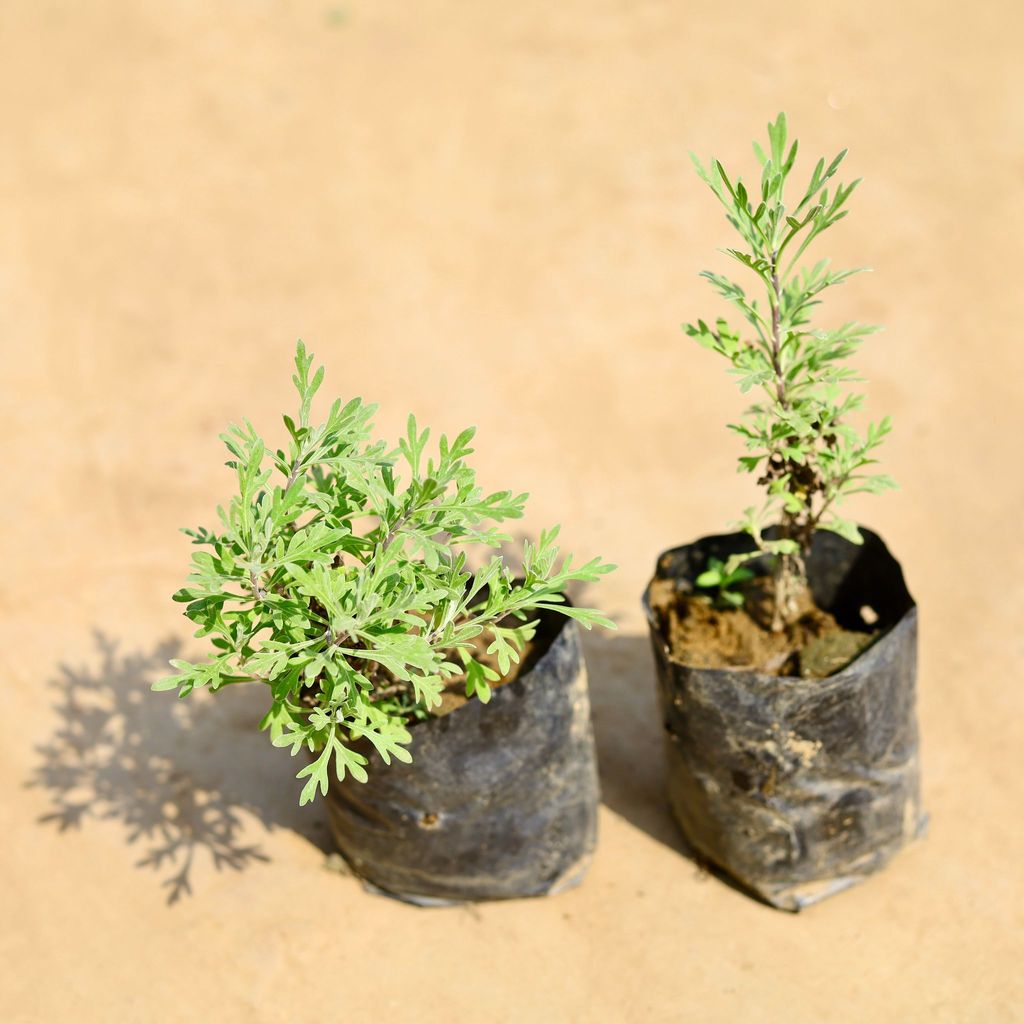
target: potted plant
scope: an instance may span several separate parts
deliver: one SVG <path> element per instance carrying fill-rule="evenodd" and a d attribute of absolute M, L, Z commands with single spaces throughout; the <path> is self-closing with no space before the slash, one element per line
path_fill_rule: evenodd
<path fill-rule="evenodd" d="M 707 169 L 694 157 L 698 172 L 722 205 L 742 244 L 726 251 L 754 279 L 755 291 L 710 270 L 702 274 L 739 315 L 739 323 L 698 321 L 684 328 L 698 343 L 725 358 L 743 393 L 754 392 L 758 400 L 732 428 L 745 442 L 739 469 L 757 474 L 764 502 L 747 509 L 734 532 L 700 539 L 662 554 L 645 597 L 668 744 L 670 801 L 675 815 L 697 854 L 776 907 L 795 910 L 848 886 L 876 870 L 921 829 L 915 709 L 917 611 L 898 564 L 879 537 L 842 516 L 842 502 L 856 493 L 878 493 L 896 485 L 875 469 L 877 450 L 891 428 L 888 417 L 858 433 L 849 421 L 864 397 L 848 388 L 856 378 L 846 360 L 875 328 L 854 322 L 827 330 L 811 326 L 811 312 L 826 291 L 858 271 L 832 270 L 824 259 L 806 268 L 798 264 L 807 247 L 847 213 L 846 204 L 857 183 L 834 183 L 846 151 L 817 163 L 806 186 L 790 189 L 798 143 L 788 145 L 785 115 L 768 126 L 768 149 L 753 145 L 761 170 L 757 185 L 734 181 L 717 160 Z"/>
<path fill-rule="evenodd" d="M 573 607 L 564 594 L 568 583 L 594 581 L 613 567 L 596 558 L 578 567 L 556 547 L 557 527 L 524 544 L 518 579 L 495 548 L 511 539 L 495 525 L 523 514 L 526 494 L 482 493 L 470 464 L 472 428 L 428 451 L 429 430 L 420 430 L 412 416 L 396 450 L 371 438 L 373 406 L 335 401 L 324 423 L 311 422 L 311 404 L 324 376 L 300 342 L 295 359 L 299 414 L 284 417 L 288 447 L 271 452 L 248 420 L 222 434 L 239 487 L 214 529 L 186 530 L 197 547 L 187 585 L 174 596 L 214 647 L 206 661 L 173 660 L 176 673 L 153 686 L 185 696 L 194 690 L 257 682 L 266 686 L 270 706 L 261 724 L 276 745 L 307 753 L 300 804 L 326 795 L 334 838 L 355 872 L 384 892 L 422 903 L 546 894 L 580 880 L 595 844 L 598 788 L 586 678 L 575 624 L 613 626 L 595 610 Z M 468 567 L 466 548 L 493 549 L 478 568 Z"/>

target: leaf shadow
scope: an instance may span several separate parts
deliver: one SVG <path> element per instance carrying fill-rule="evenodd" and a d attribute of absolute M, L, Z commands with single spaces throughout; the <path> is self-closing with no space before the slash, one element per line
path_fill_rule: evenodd
<path fill-rule="evenodd" d="M 43 792 L 50 806 L 37 820 L 61 833 L 83 828 L 90 821 L 115 821 L 123 827 L 126 843 L 142 852 L 135 865 L 161 874 L 169 905 L 192 893 L 192 873 L 200 858 L 206 857 L 216 870 L 240 871 L 271 859 L 252 838 L 252 818 L 268 833 L 280 827 L 296 831 L 325 852 L 330 848 L 321 816 L 300 811 L 294 781 L 256 726 L 265 710 L 262 694 L 247 686 L 231 687 L 213 697 L 201 692 L 182 702 L 170 695 L 149 693 L 150 683 L 167 672 L 167 661 L 179 653 L 179 643 L 167 640 L 146 651 L 121 651 L 116 641 L 96 631 L 93 663 L 81 666 L 61 665 L 49 683 L 59 721 L 53 734 L 36 748 L 37 760 L 25 785 Z"/>

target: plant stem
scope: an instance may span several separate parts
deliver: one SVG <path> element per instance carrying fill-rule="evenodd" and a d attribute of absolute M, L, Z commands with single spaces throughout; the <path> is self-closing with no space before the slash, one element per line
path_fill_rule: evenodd
<path fill-rule="evenodd" d="M 824 499 L 823 503 L 816 514 L 811 517 L 808 526 L 809 532 L 815 530 L 823 516 L 832 504 L 837 496 L 839 495 L 851 474 L 853 470 L 849 470 L 836 480 L 832 487 L 831 493 Z"/>
<path fill-rule="evenodd" d="M 802 557 L 785 554 L 777 558 L 776 565 L 771 629 L 774 633 L 782 632 L 787 624 L 797 615 L 799 606 L 798 597 L 801 590 L 806 587 L 806 583 Z M 782 289 L 778 267 L 779 252 L 774 249 L 770 255 L 771 286 L 769 299 L 772 317 L 772 366 L 775 377 L 776 395 L 780 406 L 787 410 L 789 406 L 781 357 L 782 339 L 781 313 Z M 805 531 L 800 531 L 796 514 L 783 510 L 779 524 L 781 537 L 786 540 L 798 535 L 803 550 L 805 543 Z"/>
<path fill-rule="evenodd" d="M 770 261 L 771 275 L 771 287 L 770 300 L 772 327 L 771 349 L 773 370 L 776 380 L 776 392 L 778 401 L 783 408 L 788 408 L 784 376 L 781 364 L 781 286 L 778 274 L 778 252 L 773 250 Z"/>

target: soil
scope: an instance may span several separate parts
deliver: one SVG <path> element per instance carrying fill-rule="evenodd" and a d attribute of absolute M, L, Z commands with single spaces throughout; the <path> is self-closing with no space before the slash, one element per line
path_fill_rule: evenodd
<path fill-rule="evenodd" d="M 742 608 L 722 608 L 710 597 L 679 588 L 674 580 L 658 580 L 652 585 L 651 605 L 659 617 L 674 659 L 696 667 L 749 669 L 766 674 L 819 678 L 827 677 L 845 667 L 878 638 L 881 630 L 851 630 L 840 626 L 831 614 L 817 607 L 808 593 L 799 610 L 799 617 L 782 632 L 773 632 L 769 627 L 773 597 L 772 579 L 765 577 L 750 581 L 742 590 L 745 599 Z M 862 617 L 867 628 L 873 616 L 871 610 L 865 607 Z"/>

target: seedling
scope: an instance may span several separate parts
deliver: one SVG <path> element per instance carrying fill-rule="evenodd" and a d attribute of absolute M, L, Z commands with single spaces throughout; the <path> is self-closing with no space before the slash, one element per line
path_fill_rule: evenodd
<path fill-rule="evenodd" d="M 521 578 L 495 553 L 474 571 L 467 567 L 466 546 L 496 549 L 512 539 L 495 524 L 522 516 L 527 495 L 503 491 L 484 495 L 468 462 L 474 430 L 467 429 L 428 452 L 429 429 L 420 430 L 413 416 L 396 449 L 371 438 L 374 406 L 335 400 L 324 423 L 312 424 L 311 405 L 325 375 L 299 342 L 293 380 L 300 404 L 296 417 L 284 416 L 288 447 L 271 452 L 248 419 L 222 434 L 239 487 L 226 509 L 218 508 L 219 529 L 184 530 L 198 547 L 186 586 L 174 595 L 215 650 L 204 662 L 171 661 L 177 673 L 154 684 L 156 690 L 176 689 L 182 698 L 198 687 L 220 688 L 254 680 L 269 687 L 270 707 L 261 724 L 276 745 L 317 755 L 296 777 L 305 779 L 300 805 L 328 792 L 331 764 L 337 779 L 367 780 L 367 758 L 353 746 L 360 739 L 370 742 L 384 760 L 410 761 L 408 722 L 432 712 L 450 680 L 464 674 L 466 696 L 489 701 L 492 683 L 508 672 L 533 632 L 536 612 L 554 611 L 590 626 L 615 626 L 596 610 L 569 606 L 563 592 L 571 582 L 594 582 L 613 568 L 597 557 L 578 567 L 557 546 L 558 527 L 540 532 L 539 542 L 523 544 Z M 473 657 L 481 639 L 499 664 L 497 671 Z"/>
<path fill-rule="evenodd" d="M 754 572 L 741 564 L 746 559 L 742 556 L 733 556 L 726 563 L 714 557 L 709 558 L 707 569 L 695 578 L 696 587 L 716 590 L 716 602 L 723 607 L 741 607 L 744 603 L 744 597 L 742 593 L 731 588 L 754 578 Z"/>
<path fill-rule="evenodd" d="M 831 185 L 847 153 L 844 149 L 828 165 L 820 158 L 807 185 L 797 191 L 795 203 L 784 196 L 799 148 L 796 140 L 787 148 L 787 120 L 782 113 L 768 128 L 768 151 L 755 142 L 754 151 L 761 168 L 759 185 L 749 191 L 740 177 L 733 181 L 719 161 L 712 159 L 709 170 L 693 155 L 696 170 L 725 208 L 727 218 L 742 240 L 742 247 L 723 250 L 756 277 L 763 299 L 749 295 L 742 285 L 710 270 L 701 274 L 740 314 L 744 325 L 737 329 L 720 317 L 712 328 L 703 319 L 684 328 L 698 343 L 726 357 L 743 393 L 758 391 L 762 396 L 731 429 L 743 437 L 747 453 L 739 458 L 740 470 L 757 474 L 765 493 L 763 504 L 745 509 L 740 527 L 754 539 L 757 550 L 746 557 L 771 556 L 774 566 L 774 610 L 771 628 L 780 632 L 796 617 L 808 585 L 805 562 L 816 529 L 829 529 L 857 544 L 863 541 L 855 524 L 838 513 L 843 501 L 859 492 L 878 493 L 896 486 L 888 475 L 872 472 L 876 451 L 891 429 L 888 416 L 859 434 L 847 421 L 863 404 L 864 395 L 843 389 L 860 378 L 844 363 L 876 327 L 852 321 L 832 330 L 811 327 L 810 312 L 826 289 L 841 283 L 865 268 L 832 271 L 826 259 L 807 267 L 796 267 L 808 246 L 849 212 L 844 207 L 860 181 Z"/>

